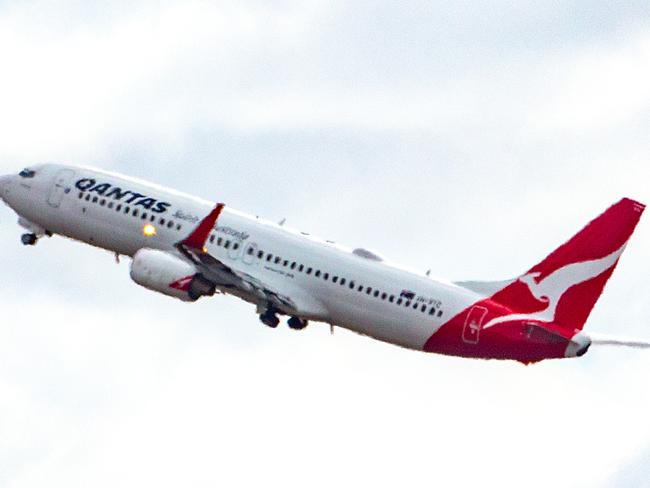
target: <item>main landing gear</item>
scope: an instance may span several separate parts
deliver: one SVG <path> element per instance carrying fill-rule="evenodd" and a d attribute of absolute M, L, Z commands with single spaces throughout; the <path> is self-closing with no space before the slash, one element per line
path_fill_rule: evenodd
<path fill-rule="evenodd" d="M 279 325 L 280 319 L 278 318 L 276 310 L 273 309 L 269 309 L 260 315 L 260 321 L 264 324 L 271 328 L 275 328 Z M 302 330 L 308 325 L 308 321 L 302 319 L 298 317 L 291 317 L 287 323 L 290 328 L 294 330 Z"/>
<path fill-rule="evenodd" d="M 260 315 L 260 321 L 267 326 L 272 328 L 276 328 L 280 321 L 276 314 L 274 310 L 270 309 Z"/>
<path fill-rule="evenodd" d="M 288 321 L 288 325 L 291 329 L 296 330 L 302 330 L 308 325 L 308 321 L 306 320 L 301 319 L 297 317 L 291 317 Z"/>
<path fill-rule="evenodd" d="M 32 233 L 26 233 L 21 236 L 21 241 L 23 245 L 28 246 L 32 246 L 36 244 L 38 240 L 38 238 L 36 234 Z"/>

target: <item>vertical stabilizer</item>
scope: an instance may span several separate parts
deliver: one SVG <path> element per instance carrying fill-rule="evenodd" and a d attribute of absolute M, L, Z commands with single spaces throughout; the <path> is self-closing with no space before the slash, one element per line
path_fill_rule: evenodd
<path fill-rule="evenodd" d="M 646 206 L 625 197 L 590 223 L 576 235 L 523 275 L 505 286 L 490 296 L 492 300 L 506 307 L 515 314 L 492 319 L 484 328 L 515 319 L 530 318 L 554 323 L 569 330 L 581 330 L 615 268 Z"/>

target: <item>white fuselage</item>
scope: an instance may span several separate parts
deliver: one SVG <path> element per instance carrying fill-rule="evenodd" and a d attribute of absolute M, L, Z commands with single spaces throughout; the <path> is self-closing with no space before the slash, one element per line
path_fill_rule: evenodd
<path fill-rule="evenodd" d="M 483 297 L 453 284 L 441 282 L 391 266 L 367 253 L 349 250 L 226 207 L 206 245 L 208 252 L 225 264 L 308 304 L 312 313 L 306 318 L 326 322 L 405 347 L 421 350 L 428 339 L 448 320 Z M 148 248 L 176 253 L 175 244 L 187 236 L 214 207 L 214 203 L 134 179 L 89 168 L 49 164 L 35 167 L 36 173 L 32 178 L 13 177 L 1 182 L 0 195 L 21 217 L 21 222 L 35 232 L 58 234 L 124 255 L 133 256 L 139 249 Z M 154 225 L 156 234 L 148 236 L 142 231 L 146 224 Z M 238 296 L 252 302 L 256 300 L 240 292 Z"/>

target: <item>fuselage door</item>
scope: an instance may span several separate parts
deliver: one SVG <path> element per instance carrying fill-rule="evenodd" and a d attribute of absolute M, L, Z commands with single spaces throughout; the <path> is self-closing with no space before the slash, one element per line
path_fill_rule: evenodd
<path fill-rule="evenodd" d="M 47 201 L 49 205 L 55 208 L 59 207 L 63 199 L 64 195 L 70 192 L 70 185 L 75 173 L 73 170 L 67 169 L 59 171 L 56 175 L 54 182 Z"/>
<path fill-rule="evenodd" d="M 244 251 L 243 248 L 246 245 L 240 240 L 236 240 L 231 243 L 231 245 L 228 254 L 229 258 L 233 260 L 237 260 Z"/>
<path fill-rule="evenodd" d="M 462 338 L 465 343 L 472 344 L 478 344 L 481 330 L 486 316 L 488 312 L 487 308 L 480 306 L 473 306 L 467 315 L 463 331 Z"/>
<path fill-rule="evenodd" d="M 250 243 L 246 245 L 245 244 L 243 257 L 242 259 L 244 263 L 249 265 L 253 263 L 258 251 L 257 244 L 253 243 Z"/>

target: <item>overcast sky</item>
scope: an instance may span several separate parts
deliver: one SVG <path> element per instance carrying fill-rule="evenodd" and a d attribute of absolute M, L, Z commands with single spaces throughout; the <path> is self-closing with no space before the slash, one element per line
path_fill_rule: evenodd
<path fill-rule="evenodd" d="M 0 173 L 11 173 L 30 163 L 49 161 L 88 164 L 141 177 L 291 225 L 350 246 L 365 245 L 410 268 L 452 279 L 506 279 L 526 270 L 623 195 L 650 203 L 650 12 L 647 1 L 318 1 L 0 1 Z M 0 321 L 0 485 L 12 488 L 71 487 L 353 486 L 650 487 L 650 353 L 594 347 L 585 358 L 524 366 L 515 363 L 466 360 L 407 351 L 338 329 L 333 337 L 318 323 L 299 333 L 261 326 L 251 306 L 224 296 L 189 305 L 147 291 L 130 282 L 127 261 L 118 266 L 109 253 L 56 237 L 23 249 L 14 213 L 3 206 L 0 210 L 2 317 Z M 650 223 L 646 214 L 587 325 L 587 330 L 650 339 Z"/>

